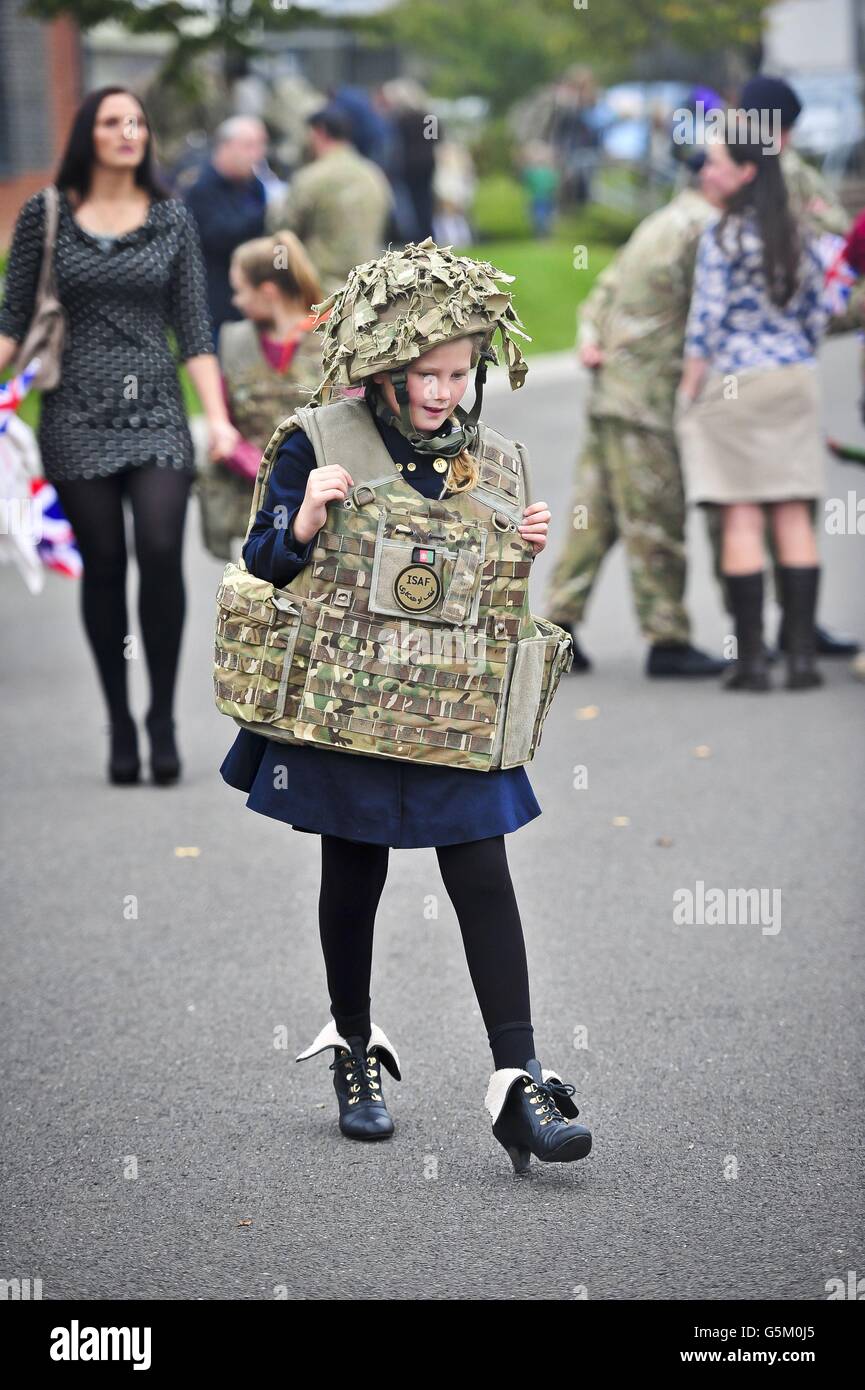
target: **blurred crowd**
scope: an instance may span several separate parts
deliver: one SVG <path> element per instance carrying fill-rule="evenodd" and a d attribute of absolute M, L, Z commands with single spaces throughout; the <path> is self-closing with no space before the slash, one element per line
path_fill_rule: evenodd
<path fill-rule="evenodd" d="M 375 255 L 384 244 L 419 241 L 430 235 L 440 244 L 468 244 L 474 239 L 470 218 L 475 185 L 474 164 L 466 147 L 447 133 L 422 87 L 408 79 L 394 79 L 369 92 L 359 88 L 340 87 L 302 119 L 302 133 L 291 149 L 296 158 L 287 178 L 281 178 L 271 166 L 272 132 L 260 116 L 239 114 L 227 118 L 214 132 L 208 153 L 180 156 L 168 176 L 173 192 L 187 201 L 196 217 L 208 267 L 214 335 L 224 321 L 239 317 L 228 291 L 228 263 L 231 251 L 244 240 L 284 229 L 293 230 L 303 241 L 318 270 L 325 294 L 341 285 L 352 266 Z"/>

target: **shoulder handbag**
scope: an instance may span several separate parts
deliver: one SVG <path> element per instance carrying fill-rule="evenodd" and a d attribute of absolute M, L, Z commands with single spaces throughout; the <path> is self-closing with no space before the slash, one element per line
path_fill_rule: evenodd
<path fill-rule="evenodd" d="M 40 359 L 41 366 L 33 382 L 33 388 L 44 391 L 56 389 L 60 382 L 62 354 L 65 340 L 66 322 L 65 312 L 57 296 L 54 268 L 54 256 L 59 218 L 59 192 L 55 185 L 48 185 L 44 190 L 45 212 L 45 229 L 42 258 L 34 312 L 29 329 L 14 359 L 18 369 L 23 369 L 35 356 Z"/>

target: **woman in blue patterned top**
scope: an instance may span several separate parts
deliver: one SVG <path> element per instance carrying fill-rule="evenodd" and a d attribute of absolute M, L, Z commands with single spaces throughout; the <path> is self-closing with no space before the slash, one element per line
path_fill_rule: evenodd
<path fill-rule="evenodd" d="M 737 660 L 725 684 L 732 689 L 767 690 L 769 686 L 762 622 L 764 582 L 764 508 L 768 509 L 777 550 L 787 644 L 787 688 L 802 689 L 823 683 L 815 664 L 814 612 L 820 571 L 812 515 L 813 504 L 823 491 L 824 452 L 820 431 L 820 404 L 816 357 L 827 316 L 823 300 L 823 272 L 814 244 L 791 212 L 778 157 L 769 146 L 748 139 L 709 145 L 702 178 L 707 196 L 724 211 L 704 232 L 699 244 L 676 421 L 689 502 L 722 507 L 722 570 L 736 624 Z"/>

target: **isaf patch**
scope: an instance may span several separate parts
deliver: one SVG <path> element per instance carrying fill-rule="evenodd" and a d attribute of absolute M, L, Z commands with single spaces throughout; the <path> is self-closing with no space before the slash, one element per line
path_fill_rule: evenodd
<path fill-rule="evenodd" d="M 425 612 L 435 606 L 441 594 L 441 582 L 436 572 L 422 564 L 412 564 L 401 570 L 394 581 L 393 590 L 395 600 L 406 612 Z"/>

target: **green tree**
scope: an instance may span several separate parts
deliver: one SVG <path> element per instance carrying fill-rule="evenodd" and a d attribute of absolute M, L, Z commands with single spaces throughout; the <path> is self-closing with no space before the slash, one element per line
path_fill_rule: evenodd
<path fill-rule="evenodd" d="M 764 10 L 776 0 L 716 0 L 704 6 L 696 0 L 469 0 L 404 0 L 395 8 L 358 23 L 358 29 L 379 42 L 396 43 L 416 53 L 427 66 L 429 83 L 434 93 L 449 97 L 471 92 L 488 98 L 493 114 L 500 114 L 524 95 L 559 76 L 570 64 L 588 63 L 603 80 L 623 75 L 636 56 L 655 46 L 669 43 L 687 52 L 704 53 L 726 48 L 752 49 L 760 41 Z"/>

